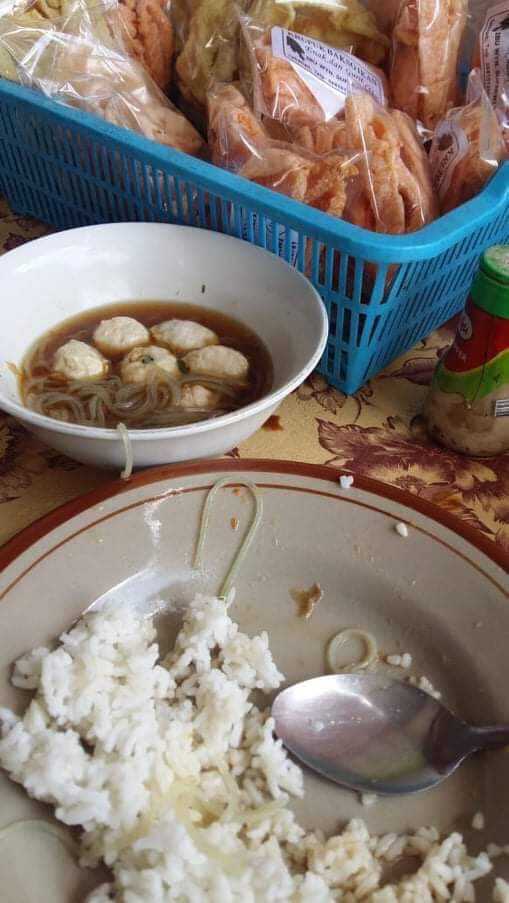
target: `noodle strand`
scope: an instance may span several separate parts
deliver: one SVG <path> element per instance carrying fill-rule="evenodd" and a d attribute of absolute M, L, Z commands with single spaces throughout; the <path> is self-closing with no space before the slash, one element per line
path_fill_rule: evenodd
<path fill-rule="evenodd" d="M 110 421 L 125 423 L 133 428 L 172 427 L 227 413 L 231 408 L 229 403 L 216 410 L 200 408 L 184 408 L 180 406 L 182 390 L 179 382 L 161 370 L 156 379 L 142 385 L 122 383 L 121 379 L 114 375 L 105 380 L 94 382 L 71 381 L 66 384 L 54 376 L 46 377 L 34 377 L 25 381 L 24 389 L 27 405 L 42 414 L 59 419 L 71 420 L 78 423 L 103 427 L 112 425 Z M 224 393 L 225 403 L 232 394 L 231 387 L 226 386 Z M 212 380 L 214 387 L 219 389 L 220 381 Z M 201 379 L 202 384 L 209 382 Z"/>
<path fill-rule="evenodd" d="M 123 444 L 125 456 L 125 464 L 120 476 L 122 480 L 129 480 L 132 474 L 133 468 L 133 454 L 132 443 L 127 429 L 124 423 L 119 422 L 116 427 L 116 430 Z"/>
<path fill-rule="evenodd" d="M 348 628 L 341 631 L 332 637 L 328 644 L 326 654 L 327 663 L 330 669 L 334 673 L 338 673 L 348 671 L 356 671 L 366 669 L 375 662 L 378 656 L 378 646 L 375 637 L 370 633 L 361 629 L 355 628 Z M 352 640 L 356 640 L 362 644 L 363 654 L 357 661 L 353 660 L 349 663 L 342 665 L 338 664 L 338 654 L 341 648 Z"/>
<path fill-rule="evenodd" d="M 219 598 L 225 599 L 231 591 L 233 583 L 248 553 L 263 515 L 263 500 L 256 485 L 250 481 L 234 481 L 234 485 L 243 486 L 251 492 L 254 502 L 254 513 L 250 524 L 234 557 L 218 592 Z M 208 493 L 204 503 L 201 515 L 199 531 L 193 561 L 193 568 L 198 569 L 200 566 L 208 527 L 210 519 L 210 510 L 215 497 L 220 489 L 232 483 L 232 477 L 225 477 L 215 483 Z"/>

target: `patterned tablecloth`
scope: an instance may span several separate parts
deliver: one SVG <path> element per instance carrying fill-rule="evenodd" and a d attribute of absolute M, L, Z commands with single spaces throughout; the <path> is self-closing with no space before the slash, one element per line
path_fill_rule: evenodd
<path fill-rule="evenodd" d="M 466 521 L 509 552 L 509 454 L 487 460 L 467 459 L 439 448 L 427 438 L 421 416 L 422 406 L 437 358 L 452 339 L 453 328 L 450 323 L 399 359 L 351 398 L 328 386 L 323 377 L 315 374 L 281 406 L 276 419 L 231 454 L 236 457 L 258 457 L 324 463 L 402 487 L 433 502 Z M 55 507 L 110 479 L 111 475 L 72 461 L 38 442 L 12 419 L 0 413 L 0 543 Z M 46 226 L 12 214 L 0 197 L 0 254 L 49 231 Z"/>

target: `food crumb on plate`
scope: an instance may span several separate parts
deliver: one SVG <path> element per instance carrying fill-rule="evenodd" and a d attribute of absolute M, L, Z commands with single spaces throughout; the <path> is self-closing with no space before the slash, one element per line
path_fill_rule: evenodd
<path fill-rule="evenodd" d="M 509 856 L 509 845 L 500 846 L 500 845 L 492 842 L 492 843 L 487 844 L 486 850 L 488 855 L 490 859 L 494 859 L 498 858 L 502 856 Z"/>
<path fill-rule="evenodd" d="M 501 878 L 496 878 L 494 891 L 493 898 L 494 903 L 509 903 L 509 884 Z"/>
<path fill-rule="evenodd" d="M 419 678 L 412 676 L 408 679 L 410 683 L 429 695 L 438 700 L 442 699 L 442 694 L 437 690 L 434 687 L 430 680 L 426 676 L 422 676 Z"/>
<path fill-rule="evenodd" d="M 319 583 L 315 583 L 308 589 L 290 589 L 290 595 L 296 604 L 298 616 L 307 620 L 310 618 L 314 610 L 323 597 L 323 591 Z"/>
<path fill-rule="evenodd" d="M 407 538 L 409 534 L 408 532 L 408 528 L 406 524 L 402 522 L 398 522 L 395 526 L 395 529 L 399 536 L 403 538 Z"/>
<path fill-rule="evenodd" d="M 485 827 L 485 819 L 484 814 L 480 811 L 475 813 L 472 819 L 471 826 L 474 830 L 482 831 Z"/>
<path fill-rule="evenodd" d="M 399 667 L 405 669 L 411 668 L 412 662 L 412 656 L 407 652 L 400 654 L 387 655 L 385 659 L 386 663 L 394 667 Z"/>
<path fill-rule="evenodd" d="M 354 475 L 349 475 L 344 474 L 339 477 L 339 482 L 342 489 L 347 490 L 353 486 L 354 482 Z"/>
<path fill-rule="evenodd" d="M 378 795 L 374 793 L 366 792 L 360 794 L 360 800 L 361 804 L 365 807 L 370 807 L 374 805 L 378 802 Z"/>

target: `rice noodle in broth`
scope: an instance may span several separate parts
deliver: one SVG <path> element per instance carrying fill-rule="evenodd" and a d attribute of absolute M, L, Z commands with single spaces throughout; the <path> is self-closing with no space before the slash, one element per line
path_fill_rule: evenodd
<path fill-rule="evenodd" d="M 24 405 L 39 413 L 66 422 L 103 428 L 115 428 L 120 422 L 130 429 L 178 427 L 225 414 L 258 399 L 269 390 L 272 382 L 272 363 L 268 352 L 259 338 L 243 324 L 233 318 L 196 305 L 171 302 L 127 302 L 89 310 L 63 322 L 36 341 L 25 357 L 20 378 L 20 390 Z M 54 353 L 72 339 L 93 345 L 93 332 L 100 322 L 118 316 L 131 317 L 148 328 L 171 319 L 189 320 L 208 327 L 216 333 L 219 344 L 240 351 L 249 361 L 248 380 L 241 381 L 226 377 L 199 375 L 187 372 L 183 359 L 178 358 L 179 376 L 171 375 L 160 367 L 152 367 L 144 382 L 126 382 L 121 379 L 120 357 L 107 358 L 108 374 L 98 379 L 71 379 L 53 369 Z M 202 406 L 188 402 L 181 404 L 183 390 L 189 393 L 193 386 L 205 388 L 215 404 Z"/>

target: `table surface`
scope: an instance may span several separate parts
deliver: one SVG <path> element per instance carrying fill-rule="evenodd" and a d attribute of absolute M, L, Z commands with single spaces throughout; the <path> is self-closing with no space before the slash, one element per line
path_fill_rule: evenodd
<path fill-rule="evenodd" d="M 490 459 L 468 459 L 438 447 L 427 438 L 421 415 L 422 407 L 437 359 L 452 339 L 453 326 L 448 324 L 395 362 L 351 398 L 330 386 L 316 373 L 283 403 L 278 412 L 278 418 L 230 454 L 235 457 L 281 459 L 326 464 L 404 488 L 440 506 L 480 531 L 509 554 L 509 454 Z M 74 462 L 38 442 L 15 421 L 0 412 L 0 544 L 35 520 L 61 504 L 111 479 L 111 474 Z M 0 197 L 0 254 L 48 232 L 48 227 L 14 214 Z"/>

